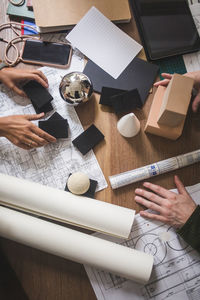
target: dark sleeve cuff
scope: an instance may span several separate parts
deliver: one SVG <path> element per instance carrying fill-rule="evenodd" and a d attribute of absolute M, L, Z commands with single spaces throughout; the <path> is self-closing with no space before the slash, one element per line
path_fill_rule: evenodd
<path fill-rule="evenodd" d="M 190 245 L 196 250 L 200 253 L 200 206 L 198 205 L 190 217 L 180 230 L 178 232 L 179 235 Z"/>

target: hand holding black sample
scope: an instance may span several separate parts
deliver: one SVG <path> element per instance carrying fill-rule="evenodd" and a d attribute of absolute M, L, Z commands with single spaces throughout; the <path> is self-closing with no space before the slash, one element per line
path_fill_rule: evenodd
<path fill-rule="evenodd" d="M 0 118 L 0 136 L 4 136 L 14 144 L 20 148 L 28 150 L 34 148 L 43 146 L 51 142 L 56 142 L 55 138 L 39 128 L 34 124 L 30 121 L 41 119 L 44 115 L 44 113 L 40 113 L 42 114 L 24 115 L 15 115 L 3 117 Z"/>

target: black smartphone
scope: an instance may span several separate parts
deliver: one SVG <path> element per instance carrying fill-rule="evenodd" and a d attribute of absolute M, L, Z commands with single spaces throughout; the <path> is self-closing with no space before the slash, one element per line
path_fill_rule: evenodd
<path fill-rule="evenodd" d="M 27 63 L 43 65 L 54 66 L 58 67 L 67 68 L 70 64 L 72 53 L 72 49 L 71 45 L 66 43 L 48 42 L 40 40 L 34 39 L 29 39 L 25 41 L 24 46 L 22 52 L 22 62 Z"/>

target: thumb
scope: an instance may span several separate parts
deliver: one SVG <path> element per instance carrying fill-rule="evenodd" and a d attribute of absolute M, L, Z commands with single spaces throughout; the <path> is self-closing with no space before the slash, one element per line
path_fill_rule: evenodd
<path fill-rule="evenodd" d="M 39 113 L 41 114 L 35 114 L 25 115 L 26 119 L 30 121 L 33 120 L 37 120 L 42 118 L 43 116 L 44 118 L 44 113 Z"/>
<path fill-rule="evenodd" d="M 183 184 L 177 175 L 174 176 L 174 181 L 176 185 L 177 189 L 180 195 L 181 194 L 188 194 L 186 189 L 185 188 Z"/>
<path fill-rule="evenodd" d="M 192 104 L 192 108 L 193 112 L 197 112 L 198 108 L 200 105 L 200 90 L 195 97 Z"/>

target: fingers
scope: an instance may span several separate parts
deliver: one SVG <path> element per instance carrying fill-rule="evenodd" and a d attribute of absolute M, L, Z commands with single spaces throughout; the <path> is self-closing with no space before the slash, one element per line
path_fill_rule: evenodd
<path fill-rule="evenodd" d="M 45 77 L 44 73 L 39 70 L 34 70 L 33 72 L 40 77 L 41 77 L 41 79 L 45 81 L 47 84 L 48 86 L 48 80 L 46 76 Z"/>
<path fill-rule="evenodd" d="M 135 193 L 138 195 L 160 205 L 161 205 L 162 199 L 162 198 L 155 194 L 145 190 L 141 189 L 137 189 L 136 188 Z"/>
<path fill-rule="evenodd" d="M 173 193 L 168 190 L 158 185 L 153 184 L 149 182 L 145 182 L 144 181 L 143 186 L 151 190 L 157 194 L 158 194 L 163 197 L 166 198 L 170 197 L 172 194 Z"/>
<path fill-rule="evenodd" d="M 200 106 L 200 92 L 198 92 L 198 93 L 194 99 L 192 104 L 192 108 L 193 112 L 197 112 L 197 111 Z"/>
<path fill-rule="evenodd" d="M 45 114 L 43 113 L 39 113 L 41 114 L 36 114 L 24 115 L 25 118 L 30 121 L 34 120 L 38 120 L 42 118 L 42 116 L 43 118 Z"/>
<path fill-rule="evenodd" d="M 177 189 L 180 194 L 188 194 L 186 189 L 185 188 L 183 184 L 177 175 L 174 176 L 174 181 L 176 185 Z"/>
<path fill-rule="evenodd" d="M 150 212 L 145 211 L 141 211 L 140 213 L 140 217 L 141 216 L 145 218 L 147 218 L 153 220 L 159 221 L 164 223 L 168 223 L 168 219 L 166 217 L 159 215 L 150 213 Z"/>
<path fill-rule="evenodd" d="M 163 80 L 159 81 L 155 83 L 154 84 L 155 87 L 160 86 L 158 85 L 167 86 L 169 82 L 172 77 L 172 75 L 167 73 L 163 73 L 161 74 L 163 78 L 166 78 Z"/>
<path fill-rule="evenodd" d="M 26 96 L 25 92 L 15 85 L 14 86 L 13 85 L 11 89 L 20 96 L 25 97 L 26 97 Z"/>
<path fill-rule="evenodd" d="M 48 88 L 48 81 L 45 75 L 40 71 L 34 70 L 36 71 L 32 71 L 32 72 L 27 74 L 26 79 L 29 80 L 34 80 L 41 84 L 43 87 Z"/>
<path fill-rule="evenodd" d="M 144 206 L 149 209 L 153 210 L 157 212 L 162 213 L 162 207 L 153 202 L 145 199 L 144 198 L 139 196 L 135 196 L 135 201 L 140 204 Z"/>
<path fill-rule="evenodd" d="M 155 83 L 154 84 L 155 88 L 156 87 L 160 85 L 163 86 L 167 86 L 170 80 L 166 79 L 159 81 Z"/>
<path fill-rule="evenodd" d="M 50 135 L 46 132 L 37 127 L 36 125 L 32 124 L 33 125 L 31 129 L 33 133 L 39 137 L 43 140 L 43 143 L 47 142 L 45 141 L 49 142 L 53 142 L 52 143 L 56 142 L 56 138 Z"/>
<path fill-rule="evenodd" d="M 172 74 L 166 73 L 162 73 L 161 76 L 166 79 L 170 79 L 169 80 L 172 78 Z"/>

